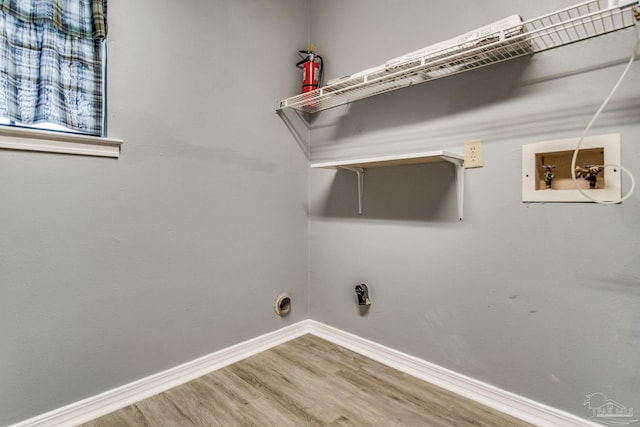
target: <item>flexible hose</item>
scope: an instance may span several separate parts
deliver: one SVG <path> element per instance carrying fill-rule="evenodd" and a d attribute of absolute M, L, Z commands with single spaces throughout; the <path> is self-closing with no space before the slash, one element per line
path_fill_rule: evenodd
<path fill-rule="evenodd" d="M 633 193 L 635 189 L 635 180 L 633 174 L 626 168 L 620 165 L 611 164 L 599 165 L 604 168 L 610 167 L 617 168 L 626 173 L 630 179 L 630 188 L 626 195 L 616 200 L 608 201 L 598 200 L 579 187 L 576 176 L 576 164 L 578 153 L 585 137 L 596 120 L 626 76 L 635 59 L 635 53 L 640 45 L 640 29 L 637 29 L 638 37 L 631 56 L 622 74 L 604 101 L 594 115 L 584 130 L 578 142 L 573 154 L 571 165 L 571 176 L 574 184 L 580 193 L 588 199 L 594 202 L 607 205 L 620 203 L 629 198 Z"/>

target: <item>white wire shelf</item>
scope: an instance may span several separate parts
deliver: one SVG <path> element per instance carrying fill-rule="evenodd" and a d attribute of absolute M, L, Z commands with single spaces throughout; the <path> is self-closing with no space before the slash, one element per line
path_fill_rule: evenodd
<path fill-rule="evenodd" d="M 314 113 L 383 93 L 520 57 L 537 53 L 609 33 L 636 25 L 639 18 L 638 1 L 610 0 L 591 0 L 545 15 L 475 39 L 434 51 L 425 50 L 424 54 L 417 56 L 408 55 L 405 61 L 391 61 L 382 66 L 361 72 L 343 80 L 322 87 L 313 91 L 281 100 L 278 110 L 289 108 L 309 113 Z"/>

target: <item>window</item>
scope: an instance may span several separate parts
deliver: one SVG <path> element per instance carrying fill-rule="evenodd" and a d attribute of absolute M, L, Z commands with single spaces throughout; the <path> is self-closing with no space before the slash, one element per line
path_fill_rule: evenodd
<path fill-rule="evenodd" d="M 105 70 L 106 0 L 0 0 L 0 124 L 14 128 L 32 128 L 72 132 L 80 136 L 104 137 L 105 108 L 104 87 Z M 22 133 L 17 129 L 7 130 L 3 129 L 1 135 L 42 135 L 42 131 Z M 8 148 L 0 144 L 0 148 Z"/>

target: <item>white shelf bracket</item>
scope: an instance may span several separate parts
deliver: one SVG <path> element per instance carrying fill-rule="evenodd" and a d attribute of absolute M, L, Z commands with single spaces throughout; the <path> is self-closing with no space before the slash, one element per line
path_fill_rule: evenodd
<path fill-rule="evenodd" d="M 353 167 L 345 166 L 340 166 L 341 169 L 347 170 L 353 172 L 357 174 L 358 188 L 358 214 L 362 214 L 363 209 L 362 208 L 363 195 L 364 187 L 364 168 Z"/>
<path fill-rule="evenodd" d="M 451 163 L 455 166 L 456 172 L 456 188 L 458 208 L 458 214 L 461 221 L 463 220 L 463 204 L 464 196 L 463 198 L 464 184 L 464 173 L 463 160 L 446 156 L 442 156 L 442 159 L 447 161 Z"/>

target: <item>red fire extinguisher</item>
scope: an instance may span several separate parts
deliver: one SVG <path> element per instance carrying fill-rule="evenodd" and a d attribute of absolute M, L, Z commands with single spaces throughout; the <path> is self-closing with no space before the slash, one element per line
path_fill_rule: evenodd
<path fill-rule="evenodd" d="M 296 64 L 297 67 L 303 70 L 303 74 L 302 93 L 306 93 L 314 90 L 318 88 L 322 79 L 323 67 L 323 60 L 321 56 L 315 54 L 313 45 L 311 45 L 308 51 L 302 50 L 297 51 L 303 59 Z"/>

